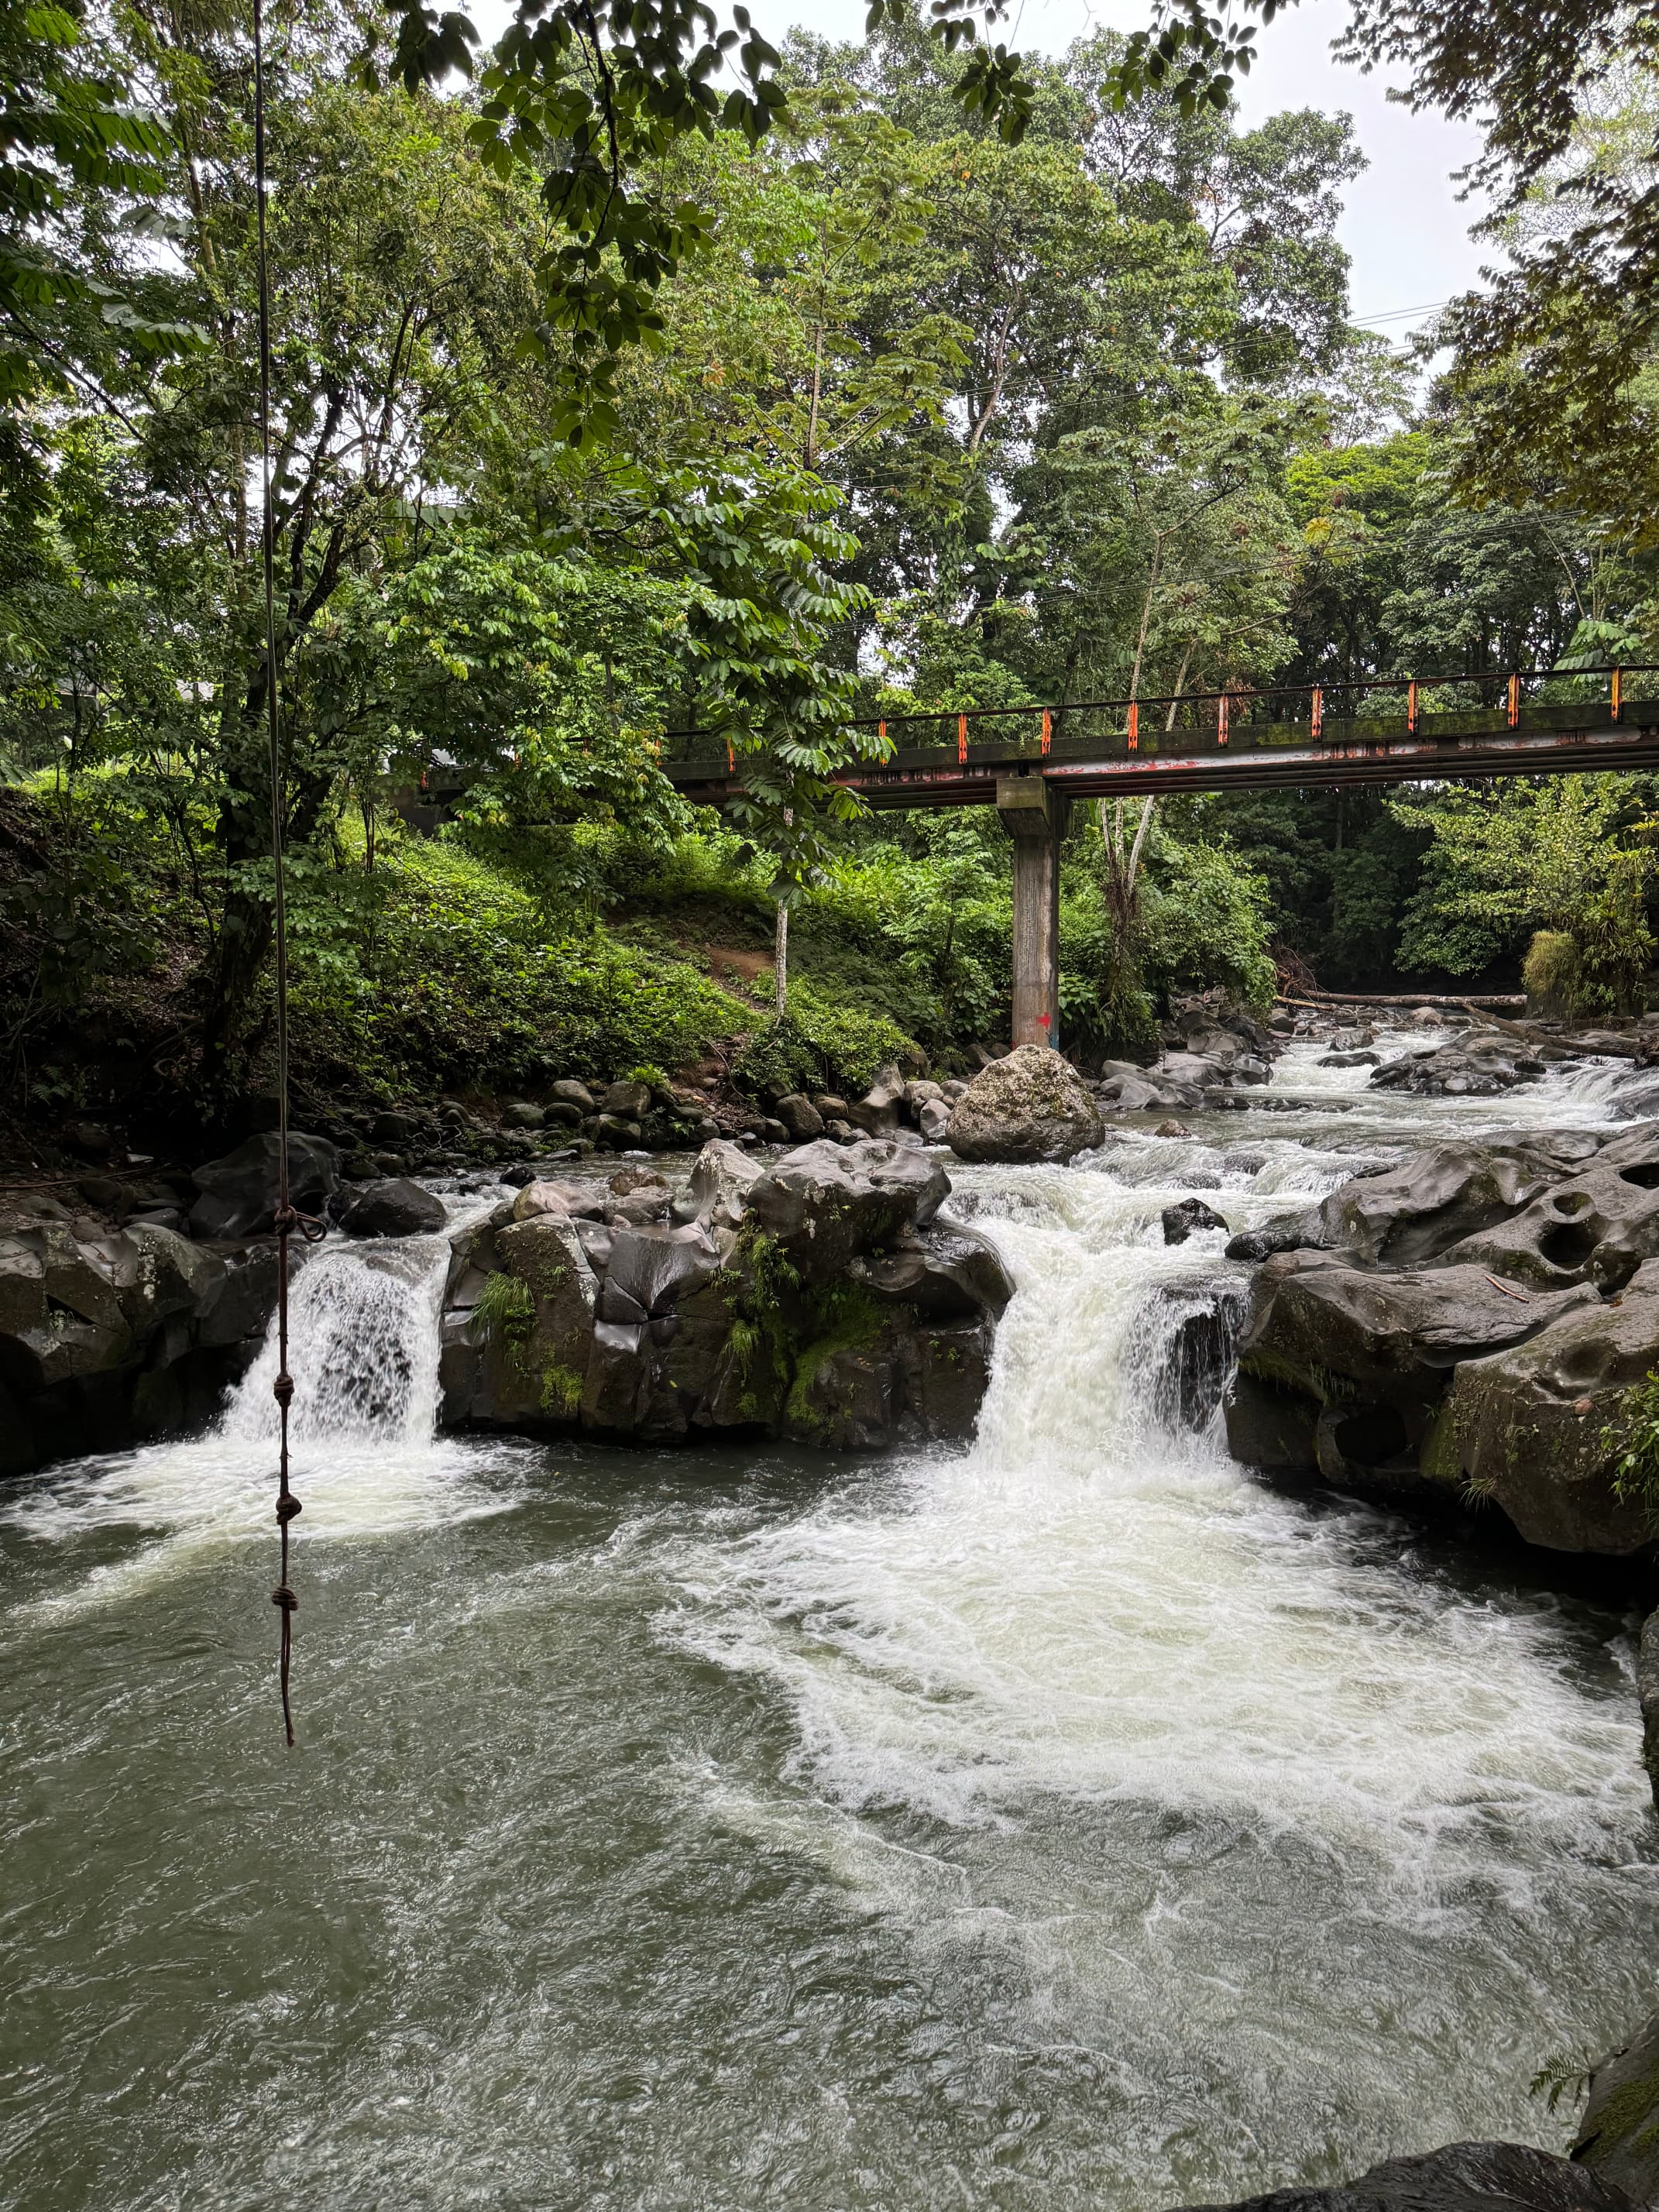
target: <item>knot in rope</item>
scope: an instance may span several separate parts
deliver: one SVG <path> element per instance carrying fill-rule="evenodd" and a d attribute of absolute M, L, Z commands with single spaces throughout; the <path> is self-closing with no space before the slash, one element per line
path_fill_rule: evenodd
<path fill-rule="evenodd" d="M 273 1605 L 278 1607 L 286 1617 L 297 1610 L 299 1601 L 295 1594 L 287 1584 L 282 1584 L 271 1592 L 271 1601 Z"/>
<path fill-rule="evenodd" d="M 293 1377 L 285 1370 L 278 1373 L 272 1385 L 274 1398 L 280 1407 L 286 1411 L 292 1401 L 295 1390 Z"/>
<path fill-rule="evenodd" d="M 276 1507 L 276 1518 L 280 1525 L 284 1525 L 300 1515 L 302 1510 L 301 1502 L 289 1490 L 279 1496 Z"/>
<path fill-rule="evenodd" d="M 308 1246 L 322 1242 L 328 1233 L 328 1224 L 317 1217 L 301 1212 L 289 1201 L 279 1205 L 273 1218 L 273 1225 L 279 1238 L 284 1238 L 296 1231 Z"/>

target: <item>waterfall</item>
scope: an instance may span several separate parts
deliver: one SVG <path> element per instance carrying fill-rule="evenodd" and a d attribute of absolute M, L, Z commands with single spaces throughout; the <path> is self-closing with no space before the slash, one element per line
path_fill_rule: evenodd
<path fill-rule="evenodd" d="M 296 1267 L 290 1293 L 289 1367 L 296 1385 L 291 1415 L 294 1481 L 305 1509 L 297 1533 L 298 1573 L 312 1541 L 465 1520 L 505 1508 L 522 1453 L 508 1442 L 483 1447 L 437 1434 L 441 1306 L 453 1230 L 487 1209 L 476 1199 L 454 1213 L 443 1232 L 394 1240 L 331 1237 Z M 216 1542 L 270 1540 L 277 1423 L 272 1386 L 278 1368 L 275 1316 L 259 1352 L 207 1434 L 63 1464 L 5 1507 L 4 1520 L 37 1537 L 58 1540 L 124 1522 L 166 1534 L 116 1566 L 95 1568 L 64 1605 L 97 1604 L 176 1568 L 182 1555 Z"/>
<path fill-rule="evenodd" d="M 450 1249 L 447 1234 L 361 1243 L 332 1240 L 306 1257 L 290 1293 L 289 1368 L 295 1382 L 290 1432 L 296 1449 L 338 1443 L 380 1443 L 417 1448 L 433 1438 L 437 1420 L 441 1304 Z M 274 1440 L 278 1425 L 272 1386 L 277 1370 L 276 1328 L 274 1316 L 265 1344 L 227 1407 L 219 1431 L 229 1441 Z"/>

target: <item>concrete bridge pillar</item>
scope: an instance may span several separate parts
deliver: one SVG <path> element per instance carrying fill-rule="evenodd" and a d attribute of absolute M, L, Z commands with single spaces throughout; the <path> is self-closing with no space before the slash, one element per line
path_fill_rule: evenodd
<path fill-rule="evenodd" d="M 1000 819 L 1013 842 L 1012 1045 L 1059 1046 L 1058 944 L 1060 888 L 1060 848 L 1071 807 L 1068 797 L 1047 787 L 1040 774 L 998 777 L 995 797 Z"/>

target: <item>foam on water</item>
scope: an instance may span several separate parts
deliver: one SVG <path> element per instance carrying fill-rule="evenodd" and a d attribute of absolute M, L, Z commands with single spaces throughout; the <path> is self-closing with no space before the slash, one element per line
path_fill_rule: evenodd
<path fill-rule="evenodd" d="M 1195 1430 L 1175 1416 L 1165 1377 L 1184 1322 L 1238 1301 L 1249 1273 L 1222 1260 L 1223 1231 L 1164 1246 L 1158 1212 L 1197 1185 L 1237 1228 L 1335 1187 L 1355 1160 L 1272 1139 L 1228 1145 L 1139 1136 L 1069 1168 L 958 1171 L 954 1206 L 995 1237 L 1018 1287 L 1000 1328 L 994 1377 L 971 1451 L 919 1457 L 897 1475 L 878 1509 L 857 1489 L 686 1562 L 687 1604 L 672 1632 L 722 1665 L 763 1677 L 788 1697 L 797 1717 L 799 1779 L 842 1808 L 905 1809 L 957 1825 L 1019 1820 L 1043 1797 L 1217 1815 L 1374 1863 L 1389 1887 L 1425 1899 L 1476 1875 L 1526 1883 L 1552 1856 L 1623 1858 L 1650 1817 L 1629 1696 L 1587 1700 L 1579 1663 L 1548 1597 L 1470 1602 L 1431 1573 L 1401 1571 L 1399 1531 L 1358 1509 L 1319 1516 L 1261 1488 L 1228 1459 L 1213 1407 Z M 1557 1080 L 1537 1121 L 1560 1126 L 1565 1085 Z M 1478 1101 L 1487 1114 L 1515 1123 L 1514 1098 Z"/>
<path fill-rule="evenodd" d="M 497 1476 L 503 1454 L 437 1436 L 440 1309 L 453 1226 L 481 1210 L 475 1202 L 441 1233 L 391 1241 L 333 1238 L 306 1256 L 290 1291 L 289 1367 L 296 1380 L 291 1420 L 293 1480 L 305 1507 L 300 1540 L 380 1534 L 501 1510 L 507 1497 Z M 55 1609 L 124 1596 L 212 1544 L 270 1539 L 277 1420 L 272 1385 L 279 1366 L 275 1318 L 262 1349 L 207 1435 L 66 1462 L 24 1488 L 0 1510 L 0 1519 L 37 1540 L 63 1541 L 124 1524 L 154 1532 L 157 1540 L 131 1556 L 94 1567 L 82 1583 L 48 1601 Z"/>

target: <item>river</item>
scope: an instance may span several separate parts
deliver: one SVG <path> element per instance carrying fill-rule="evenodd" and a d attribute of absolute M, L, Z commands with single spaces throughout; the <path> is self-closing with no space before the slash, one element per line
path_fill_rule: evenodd
<path fill-rule="evenodd" d="M 1659 1840 L 1640 1763 L 1630 1617 L 1559 1588 L 1521 1554 L 1470 1546 L 1345 1502 L 1275 1495 L 1230 1463 L 1204 1402 L 1181 1417 L 1169 1362 L 1178 1323 L 1246 1279 L 1212 1233 L 1164 1248 L 1158 1210 L 1197 1188 L 1239 1224 L 1441 1130 L 1600 1122 L 1613 1076 L 1591 1068 L 1495 1100 L 1376 1097 L 1297 1044 L 1273 1082 L 1325 1108 L 1189 1116 L 1190 1139 L 1133 1135 L 1066 1170 L 960 1170 L 953 1205 L 994 1234 L 1018 1281 L 975 1445 L 854 1463 L 779 1449 L 652 1453 L 434 1437 L 434 1241 L 324 1251 L 301 1280 L 296 1694 L 301 1748 L 284 1756 L 275 1701 L 267 1376 L 257 1369 L 213 1437 L 49 1470 L 1 1500 L 0 2200 L 36 2212 L 583 2207 L 596 2212 L 1136 2212 L 1353 2172 L 1376 2156 L 1498 2133 L 1559 2148 L 1565 2125 L 1527 2086 L 1546 2061 L 1593 2055 L 1649 2009 L 1659 1924 Z"/>

